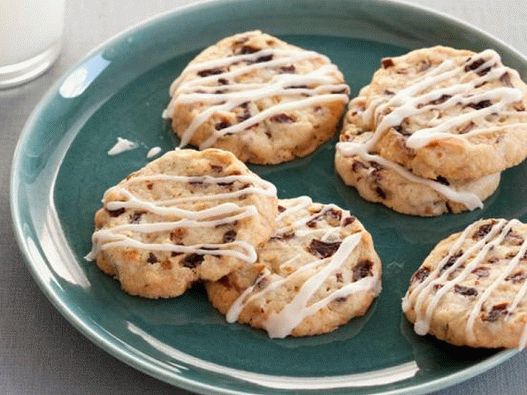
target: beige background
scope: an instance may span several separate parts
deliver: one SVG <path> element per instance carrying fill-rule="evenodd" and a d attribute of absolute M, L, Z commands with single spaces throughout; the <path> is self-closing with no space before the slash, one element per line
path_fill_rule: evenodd
<path fill-rule="evenodd" d="M 184 393 L 138 372 L 115 359 L 88 341 L 60 316 L 34 284 L 23 263 L 12 233 L 8 203 L 8 182 L 11 158 L 19 133 L 29 113 L 52 82 L 91 48 L 125 28 L 150 16 L 195 1 L 175 0 L 152 0 L 144 1 L 122 0 L 70 0 L 67 7 L 65 45 L 61 58 L 46 75 L 25 86 L 10 91 L 0 91 L 0 394 L 67 394 L 71 393 L 82 394 L 110 393 L 137 394 L 146 392 L 161 393 Z M 497 36 L 527 55 L 527 0 L 427 0 L 412 2 L 438 9 L 465 20 Z M 527 386 L 527 351 L 498 367 L 474 379 L 441 392 L 441 394 L 525 394 Z"/>

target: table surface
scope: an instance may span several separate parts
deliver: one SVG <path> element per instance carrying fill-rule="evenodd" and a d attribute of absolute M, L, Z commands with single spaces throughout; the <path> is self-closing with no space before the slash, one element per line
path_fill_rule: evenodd
<path fill-rule="evenodd" d="M 147 1 L 119 0 L 77 0 L 67 2 L 64 50 L 57 63 L 42 77 L 22 87 L 0 92 L 0 283 L 0 394 L 24 393 L 75 394 L 120 393 L 133 394 L 146 392 L 188 394 L 141 373 L 122 363 L 94 345 L 70 325 L 52 306 L 37 287 L 25 267 L 12 232 L 9 208 L 9 177 L 11 158 L 20 132 L 27 117 L 52 82 L 96 45 L 131 25 L 157 13 L 195 2 L 187 0 L 151 0 Z M 527 3 L 523 0 L 494 1 L 490 0 L 414 0 L 413 2 L 441 10 L 471 23 L 497 36 L 527 55 Z M 527 351 L 482 375 L 466 382 L 439 392 L 438 394 L 524 394 L 527 387 Z"/>

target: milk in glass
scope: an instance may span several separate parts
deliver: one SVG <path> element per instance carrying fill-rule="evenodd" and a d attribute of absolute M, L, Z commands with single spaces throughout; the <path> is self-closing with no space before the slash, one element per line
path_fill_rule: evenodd
<path fill-rule="evenodd" d="M 58 55 L 60 50 L 64 21 L 64 0 L 0 0 L 0 87 L 8 87 L 20 84 L 41 74 L 51 65 Z"/>

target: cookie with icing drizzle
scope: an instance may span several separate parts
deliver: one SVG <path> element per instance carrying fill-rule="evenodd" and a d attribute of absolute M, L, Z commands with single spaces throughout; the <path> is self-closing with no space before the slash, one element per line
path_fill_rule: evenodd
<path fill-rule="evenodd" d="M 345 84 L 342 74 L 326 56 L 290 45 L 274 37 L 259 31 L 251 31 L 226 38 L 201 52 L 183 71 L 170 88 L 171 100 L 163 116 L 172 119 L 173 130 L 181 139 L 180 147 L 191 144 L 201 149 L 215 147 L 232 151 L 241 161 L 261 164 L 275 164 L 306 156 L 334 136 L 337 124 L 348 101 L 349 87 Z"/>
<path fill-rule="evenodd" d="M 119 280 L 123 289 L 130 294 L 151 298 L 165 298 L 179 296 L 197 280 L 217 280 L 238 268 L 244 263 L 251 264 L 257 261 L 255 247 L 269 239 L 274 228 L 277 209 L 276 188 L 253 173 L 231 153 L 215 149 L 200 151 L 191 150 L 177 150 L 168 153 L 132 174 L 115 186 L 107 190 L 102 200 L 103 206 L 95 215 L 95 231 L 92 237 L 93 249 L 86 259 L 95 260 L 101 270 Z"/>
<path fill-rule="evenodd" d="M 207 293 L 212 304 L 232 323 L 236 321 L 266 330 L 271 338 L 315 335 L 330 332 L 357 316 L 364 315 L 381 289 L 381 262 L 374 249 L 372 238 L 359 221 L 347 211 L 332 204 L 313 203 L 309 197 L 304 196 L 296 199 L 280 200 L 276 231 L 268 242 L 258 249 L 258 262 L 253 265 L 247 265 L 216 282 L 206 282 Z"/>
<path fill-rule="evenodd" d="M 350 104 L 346 123 L 360 132 L 372 132 L 367 142 L 346 141 L 339 145 L 344 154 L 357 156 L 378 155 L 392 163 L 401 165 L 418 176 L 434 180 L 440 177 L 450 180 L 472 180 L 500 172 L 523 161 L 527 155 L 527 87 L 516 71 L 503 65 L 499 56 L 494 50 L 486 50 L 479 53 L 437 46 L 413 51 L 403 56 L 384 59 L 380 70 L 375 73 L 372 80 Z"/>
<path fill-rule="evenodd" d="M 511 220 L 499 219 L 482 219 L 470 225 L 462 232 L 454 234 L 439 243 L 411 278 L 409 288 L 403 300 L 403 311 L 412 323 L 417 334 L 422 335 L 429 334 L 455 345 L 492 348 L 524 348 L 527 342 L 527 226 L 516 219 Z"/>
<path fill-rule="evenodd" d="M 417 176 L 402 166 L 388 161 L 378 155 L 368 154 L 347 156 L 337 149 L 335 160 L 335 166 L 338 173 L 347 185 L 355 187 L 360 195 L 365 199 L 372 202 L 380 203 L 396 211 L 404 214 L 422 216 L 436 216 L 446 213 L 457 213 L 483 207 L 483 201 L 493 194 L 500 184 L 500 173 L 487 176 L 474 180 L 449 180 L 443 177 L 439 177 L 434 180 Z M 341 141 L 366 141 L 371 138 L 372 132 L 359 132 L 356 127 L 348 125 L 340 137 Z"/>

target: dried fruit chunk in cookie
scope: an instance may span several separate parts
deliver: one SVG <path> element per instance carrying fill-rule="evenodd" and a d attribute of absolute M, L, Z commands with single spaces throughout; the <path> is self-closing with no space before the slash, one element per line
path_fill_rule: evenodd
<path fill-rule="evenodd" d="M 484 176 L 498 173 L 523 161 L 527 155 L 527 87 L 516 71 L 503 65 L 499 56 L 494 50 L 486 50 L 479 53 L 439 46 L 412 51 L 405 55 L 384 60 L 381 69 L 375 73 L 371 82 L 350 104 L 345 129 L 350 126 L 357 129 L 358 133 L 373 132 L 367 142 L 348 141 L 339 145 L 364 157 L 368 154 L 378 155 L 391 162 L 402 165 L 416 175 L 430 179 L 442 177 L 452 180 L 478 179 Z"/>
<path fill-rule="evenodd" d="M 120 281 L 123 289 L 130 294 L 151 298 L 179 296 L 198 279 L 216 280 L 231 272 L 244 263 L 253 263 L 256 259 L 255 246 L 268 240 L 274 228 L 277 207 L 276 188 L 253 173 L 231 153 L 215 149 L 203 151 L 179 150 L 170 152 L 135 172 L 105 193 L 103 200 L 104 207 L 97 212 L 95 218 L 96 229 L 92 237 L 93 249 L 88 258 L 95 259 L 99 268 Z"/>
<path fill-rule="evenodd" d="M 412 277 L 409 288 L 403 301 L 403 310 L 419 335 L 431 334 L 439 339 L 458 345 L 492 348 L 524 348 L 527 342 L 527 226 L 516 219 L 511 220 L 499 219 L 484 219 L 475 222 L 460 233 L 454 234 L 439 243 L 432 251 Z"/>
<path fill-rule="evenodd" d="M 275 164 L 305 156 L 335 135 L 337 124 L 348 101 L 349 90 L 340 71 L 323 55 L 293 46 L 260 31 L 254 31 L 234 35 L 224 39 L 200 53 L 183 71 L 170 88 L 171 101 L 164 113 L 165 117 L 171 118 L 174 131 L 181 139 L 181 146 L 191 144 L 200 148 L 216 147 L 232 151 L 241 161 L 262 164 Z"/>
<path fill-rule="evenodd" d="M 271 239 L 258 250 L 258 264 L 247 265 L 216 282 L 205 283 L 210 301 L 221 313 L 226 315 L 228 321 L 244 323 L 267 331 L 270 337 L 302 336 L 315 335 L 329 332 L 353 318 L 364 314 L 380 291 L 381 283 L 381 262 L 374 249 L 372 238 L 359 221 L 347 211 L 332 204 L 313 203 L 311 198 L 303 197 L 278 201 L 280 214 L 277 218 L 277 229 Z"/>

